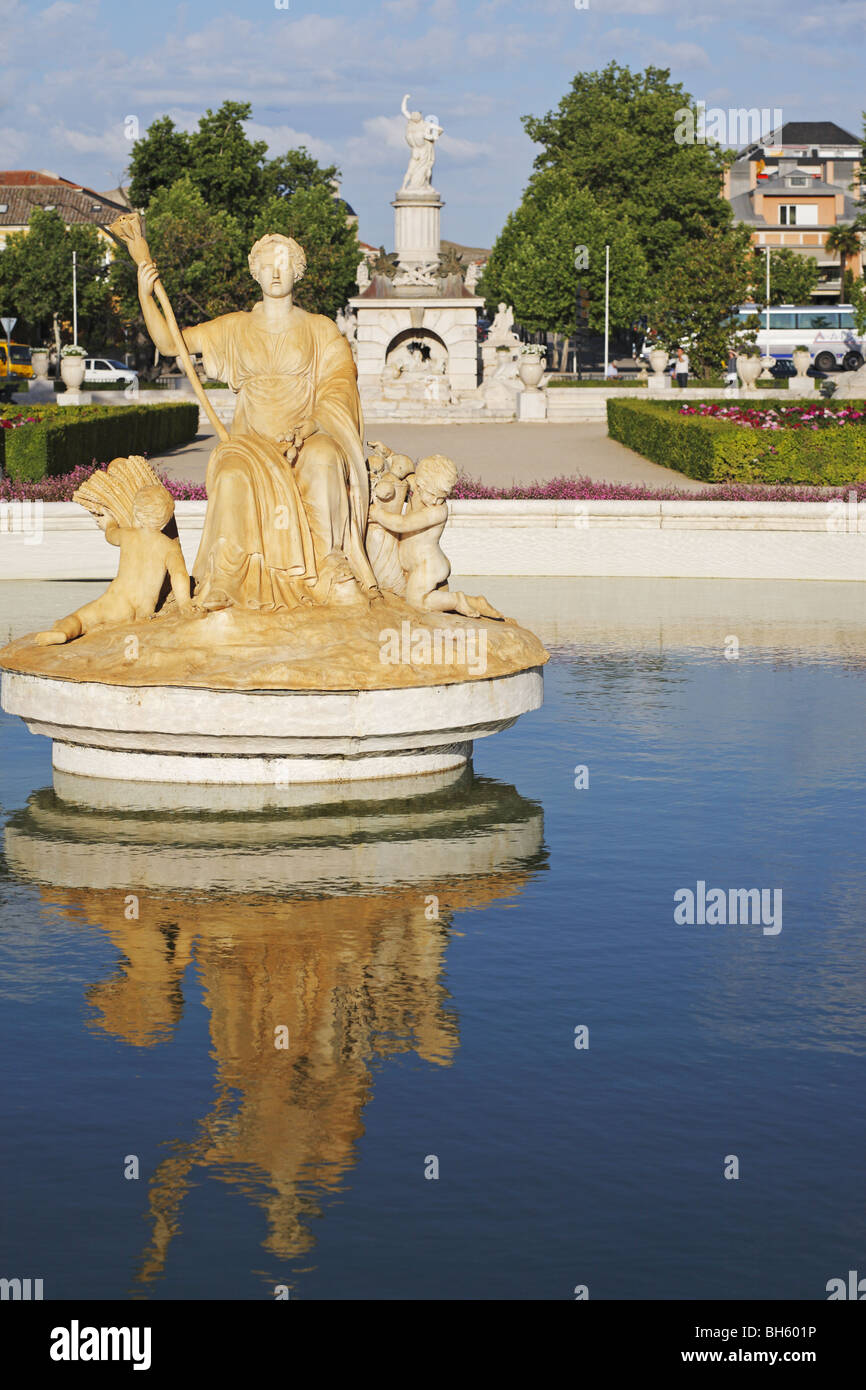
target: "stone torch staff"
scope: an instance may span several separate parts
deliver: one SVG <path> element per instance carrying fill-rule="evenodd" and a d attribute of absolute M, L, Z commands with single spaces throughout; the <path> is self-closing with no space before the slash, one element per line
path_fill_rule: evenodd
<path fill-rule="evenodd" d="M 172 307 L 161 279 L 156 280 L 154 290 L 173 338 L 175 347 L 194 392 L 203 407 L 219 438 L 223 441 L 229 440 L 228 431 L 215 412 L 196 373 Z M 152 259 L 149 247 L 144 235 L 140 216 L 136 213 L 122 215 L 109 226 L 108 231 L 117 241 L 125 244 L 134 262 L 139 265 Z"/>

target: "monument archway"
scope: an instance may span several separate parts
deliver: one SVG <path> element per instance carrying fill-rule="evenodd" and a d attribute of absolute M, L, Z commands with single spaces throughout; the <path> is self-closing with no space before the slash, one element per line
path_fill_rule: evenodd
<path fill-rule="evenodd" d="M 424 328 L 409 328 L 397 332 L 387 346 L 385 356 L 386 367 L 399 369 L 402 374 L 446 375 L 448 371 L 449 351 L 444 339 L 431 330 Z"/>

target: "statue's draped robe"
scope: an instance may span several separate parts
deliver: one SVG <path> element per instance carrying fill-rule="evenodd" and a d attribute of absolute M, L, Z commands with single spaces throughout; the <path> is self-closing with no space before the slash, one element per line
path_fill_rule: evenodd
<path fill-rule="evenodd" d="M 366 589 L 376 585 L 364 544 L 369 488 L 362 443 L 363 425 L 355 365 L 347 341 L 330 319 L 295 308 L 290 329 L 276 334 L 265 329 L 259 307 L 250 312 L 234 312 L 197 326 L 205 371 L 212 378 L 224 381 L 239 394 L 228 442 L 220 444 L 211 456 L 207 474 L 208 508 L 193 574 L 198 586 L 225 589 L 235 601 L 252 608 L 293 607 L 297 601 L 287 580 L 317 580 L 317 556 L 295 471 L 275 442 L 308 418 L 314 418 L 319 433 L 329 436 L 340 449 L 348 494 L 348 519 L 342 547 L 356 579 Z M 248 482 L 246 506 L 221 504 L 220 477 L 229 469 L 242 471 Z"/>

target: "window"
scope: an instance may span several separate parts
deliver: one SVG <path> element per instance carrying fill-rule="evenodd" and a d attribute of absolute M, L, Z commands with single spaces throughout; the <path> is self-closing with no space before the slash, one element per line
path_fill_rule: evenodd
<path fill-rule="evenodd" d="M 797 328 L 814 331 L 825 330 L 838 327 L 839 313 L 820 311 L 814 311 L 807 313 L 798 313 L 797 318 Z"/>
<path fill-rule="evenodd" d="M 842 312 L 839 316 L 839 327 L 847 329 L 854 329 L 856 325 L 853 313 L 849 312 Z"/>
<path fill-rule="evenodd" d="M 781 313 L 770 311 L 769 324 L 771 330 L 781 330 L 786 331 L 795 329 L 797 315 L 789 312 Z M 762 326 L 764 325 L 766 315 L 761 315 Z"/>
<path fill-rule="evenodd" d="M 791 176 L 788 181 L 788 185 L 791 187 L 804 187 L 808 186 L 808 178 L 805 176 L 799 175 L 797 176 Z"/>
<path fill-rule="evenodd" d="M 0 214 L 4 214 L 8 212 L 8 204 L 4 203 L 0 203 Z"/>
<path fill-rule="evenodd" d="M 102 360 L 96 360 L 95 365 L 96 370 L 105 371 L 110 370 L 109 364 Z"/>
<path fill-rule="evenodd" d="M 814 204 L 780 204 L 779 209 L 779 225 L 784 226 L 818 226 L 818 206 Z"/>

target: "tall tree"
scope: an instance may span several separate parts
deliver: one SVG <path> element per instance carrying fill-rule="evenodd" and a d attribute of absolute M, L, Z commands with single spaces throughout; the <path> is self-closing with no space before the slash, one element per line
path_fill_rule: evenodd
<path fill-rule="evenodd" d="M 200 118 L 198 128 L 189 138 L 189 174 L 207 204 L 214 210 L 221 209 L 237 219 L 243 227 L 249 225 L 269 192 L 265 168 L 267 145 L 266 141 L 251 141 L 244 130 L 244 123 L 252 117 L 251 103 L 228 100 L 215 112 L 210 109 Z"/>
<path fill-rule="evenodd" d="M 801 256 L 790 248 L 772 248 L 770 263 L 770 304 L 808 304 L 820 277 L 819 267 L 815 258 Z M 766 303 L 766 257 L 764 251 L 754 248 L 750 260 L 751 295 L 757 303 Z"/>
<path fill-rule="evenodd" d="M 303 246 L 307 261 L 307 269 L 295 292 L 296 302 L 309 311 L 333 317 L 354 291 L 358 265 L 361 255 L 354 226 L 347 225 L 344 207 L 333 197 L 329 186 L 300 187 L 289 197 L 274 197 L 260 212 L 254 223 L 252 234 L 256 238 L 268 232 L 279 232 L 292 237 Z"/>
<path fill-rule="evenodd" d="M 176 128 L 170 116 L 162 116 L 153 121 L 144 137 L 134 143 L 130 160 L 128 195 L 134 207 L 145 209 L 157 191 L 170 186 L 183 175 L 189 164 L 189 136 Z"/>
<path fill-rule="evenodd" d="M 861 249 L 860 234 L 857 224 L 838 224 L 828 231 L 825 241 L 825 249 L 831 254 L 838 255 L 840 267 L 840 281 L 839 302 L 844 303 L 845 287 L 845 274 L 848 261 L 858 255 Z"/>
<path fill-rule="evenodd" d="M 77 253 L 79 339 L 86 346 L 103 346 L 115 340 L 112 325 L 112 306 L 108 280 L 110 248 L 92 224 L 77 224 L 67 229 L 59 212 L 37 208 L 32 212 L 27 231 L 10 235 L 5 248 L 0 254 L 0 300 L 4 312 L 19 317 L 16 333 L 36 343 L 46 340 L 50 333 L 55 311 L 66 326 L 67 341 L 71 341 L 73 314 L 72 253 Z"/>
<path fill-rule="evenodd" d="M 564 188 L 552 171 L 538 177 L 518 210 L 510 215 L 490 257 L 478 288 L 491 310 L 501 299 L 513 305 L 516 319 L 527 329 L 571 334 L 575 328 L 575 295 L 578 281 L 588 288 L 590 301 L 589 327 L 599 333 L 604 328 L 605 244 L 610 246 L 610 314 L 613 327 L 625 327 L 641 312 L 647 290 L 647 267 L 637 234 L 632 227 L 585 189 Z"/>
<path fill-rule="evenodd" d="M 663 345 L 672 351 L 681 343 L 687 343 L 693 363 L 708 373 L 719 369 L 734 342 L 737 328 L 735 312 L 747 297 L 750 278 L 750 232 L 745 226 L 722 228 L 705 225 L 696 236 L 676 251 L 666 266 L 650 305 L 650 321 Z"/>
<path fill-rule="evenodd" d="M 187 173 L 170 188 L 159 191 L 150 202 L 147 218 L 148 243 L 179 321 L 184 326 L 248 306 L 254 300 L 256 287 L 247 270 L 248 238 L 232 214 L 209 207 Z M 140 322 L 136 268 L 126 253 L 116 255 L 110 276 L 123 320 L 129 327 Z"/>
<path fill-rule="evenodd" d="M 551 171 L 570 188 L 588 188 L 595 198 L 628 219 L 638 234 L 651 275 L 657 275 L 673 253 L 704 227 L 725 227 L 732 222 L 731 206 L 720 195 L 725 155 L 717 145 L 702 142 L 678 143 L 676 134 L 683 109 L 692 107 L 692 99 L 679 83 L 671 83 L 669 70 L 650 66 L 640 73 L 612 62 L 600 72 L 577 73 L 557 109 L 540 118 L 525 116 L 522 121 L 531 139 L 541 145 L 530 186 L 544 171 Z"/>
<path fill-rule="evenodd" d="M 297 190 L 321 186 L 330 187 L 340 174 L 336 165 L 321 166 L 304 145 L 271 159 L 265 166 L 266 185 L 271 196 L 291 197 Z"/>

